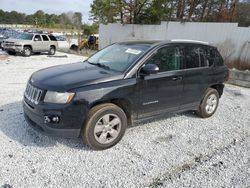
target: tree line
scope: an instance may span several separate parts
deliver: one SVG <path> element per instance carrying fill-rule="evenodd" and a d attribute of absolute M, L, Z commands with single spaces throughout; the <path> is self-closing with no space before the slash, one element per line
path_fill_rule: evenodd
<path fill-rule="evenodd" d="M 238 22 L 240 26 L 250 26 L 250 0 L 190 0 L 94 0 L 91 6 L 91 17 L 93 21 L 100 23 L 111 23 L 134 24 L 158 24 L 162 21 L 179 21 L 183 22 L 187 21 L 200 22 Z"/>
<path fill-rule="evenodd" d="M 82 13 L 78 12 L 73 12 L 63 13 L 59 15 L 53 14 L 48 14 L 44 12 L 41 10 L 39 10 L 33 14 L 29 15 L 28 15 L 14 11 L 9 12 L 1 10 L 0 11 L 0 24 L 24 24 L 35 25 L 39 27 L 53 28 L 56 27 L 64 27 L 70 29 L 75 28 L 79 28 L 82 24 Z"/>
<path fill-rule="evenodd" d="M 79 30 L 83 31 L 83 34 L 88 35 L 98 33 L 98 24 L 92 23 L 94 24 L 86 24 L 82 23 L 82 13 L 78 12 L 71 12 L 63 13 L 59 15 L 53 14 L 48 14 L 44 12 L 41 10 L 39 10 L 33 14 L 29 15 L 28 15 L 14 11 L 8 12 L 0 9 L 0 24 L 22 24 L 33 25 L 37 27 L 38 28 L 49 28 L 68 29 Z"/>

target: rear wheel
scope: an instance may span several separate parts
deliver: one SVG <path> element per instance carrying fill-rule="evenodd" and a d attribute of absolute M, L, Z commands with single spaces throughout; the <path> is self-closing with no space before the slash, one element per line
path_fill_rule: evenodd
<path fill-rule="evenodd" d="M 203 118 L 207 118 L 212 116 L 216 111 L 219 103 L 219 95 L 218 91 L 212 88 L 209 88 L 206 93 L 206 94 L 203 99 L 201 103 L 197 112 L 198 115 Z"/>
<path fill-rule="evenodd" d="M 32 54 L 32 51 L 30 47 L 24 47 L 23 50 L 23 56 L 28 57 Z"/>
<path fill-rule="evenodd" d="M 53 46 L 51 46 L 49 50 L 49 55 L 55 55 L 56 51 L 56 48 Z"/>
<path fill-rule="evenodd" d="M 91 148 L 95 150 L 102 150 L 107 149 L 113 146 L 119 142 L 123 136 L 125 132 L 127 125 L 127 119 L 126 115 L 122 109 L 117 106 L 113 104 L 107 103 L 108 104 L 103 104 L 93 107 L 90 111 L 84 128 L 82 131 L 82 135 L 81 133 L 84 143 L 86 144 Z"/>

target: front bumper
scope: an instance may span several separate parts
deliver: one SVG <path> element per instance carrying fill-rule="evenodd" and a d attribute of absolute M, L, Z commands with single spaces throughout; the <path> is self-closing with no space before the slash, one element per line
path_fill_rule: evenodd
<path fill-rule="evenodd" d="M 68 138 L 75 138 L 80 136 L 81 129 L 84 121 L 84 118 L 80 114 L 82 113 L 81 109 L 79 112 L 78 108 L 75 108 L 71 106 L 61 106 L 59 107 L 55 105 L 56 106 L 36 105 L 32 105 L 28 100 L 27 102 L 24 97 L 23 104 L 24 117 L 29 125 L 37 130 L 38 130 L 49 135 Z M 51 114 L 60 116 L 60 122 L 55 124 L 46 122 L 45 121 L 44 117 L 47 115 L 51 115 Z"/>
<path fill-rule="evenodd" d="M 9 47 L 3 46 L 3 48 L 7 51 L 15 52 L 20 53 L 24 52 L 23 51 L 23 48 L 21 47 Z"/>

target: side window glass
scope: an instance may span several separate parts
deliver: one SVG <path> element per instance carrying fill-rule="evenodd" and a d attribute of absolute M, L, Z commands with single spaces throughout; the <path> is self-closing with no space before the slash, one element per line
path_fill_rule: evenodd
<path fill-rule="evenodd" d="M 35 35 L 34 40 L 37 41 L 41 41 L 41 36 L 39 35 Z"/>
<path fill-rule="evenodd" d="M 46 35 L 42 35 L 43 41 L 49 41 L 48 37 Z"/>
<path fill-rule="evenodd" d="M 146 64 L 156 64 L 159 68 L 159 72 L 163 72 L 170 71 L 179 70 L 181 67 L 180 55 L 179 50 L 177 47 L 164 47 L 160 49 L 155 53 L 155 54 L 146 61 Z"/>
<path fill-rule="evenodd" d="M 57 41 L 57 40 L 53 35 L 49 35 L 50 40 L 53 41 Z"/>
<path fill-rule="evenodd" d="M 211 67 L 209 66 L 212 66 L 214 63 L 214 54 L 212 49 L 210 48 L 206 48 L 205 51 L 205 57 L 207 64 L 206 62 L 207 66 Z"/>
<path fill-rule="evenodd" d="M 213 48 L 209 48 L 209 47 L 205 49 L 205 56 L 207 63 L 208 66 L 214 66 L 212 65 L 221 66 L 223 65 L 223 60 L 221 56 L 217 50 Z"/>
<path fill-rule="evenodd" d="M 188 46 L 188 48 L 187 46 L 185 50 L 186 58 L 186 67 L 187 69 L 201 67 L 208 66 L 208 62 L 205 57 L 205 53 L 203 48 L 195 46 Z"/>

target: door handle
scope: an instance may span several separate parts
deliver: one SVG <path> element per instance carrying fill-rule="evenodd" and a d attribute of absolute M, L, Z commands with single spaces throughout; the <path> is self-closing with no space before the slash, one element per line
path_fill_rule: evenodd
<path fill-rule="evenodd" d="M 183 77 L 181 76 L 175 76 L 177 77 L 173 77 L 172 80 L 175 81 L 182 80 Z"/>

